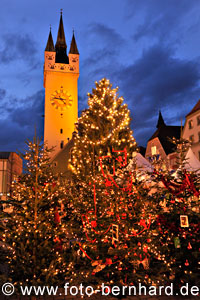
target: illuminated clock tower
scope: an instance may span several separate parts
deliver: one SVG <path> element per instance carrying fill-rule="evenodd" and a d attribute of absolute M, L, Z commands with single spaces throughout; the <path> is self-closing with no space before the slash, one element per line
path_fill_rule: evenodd
<path fill-rule="evenodd" d="M 79 66 L 79 54 L 76 43 L 74 32 L 72 38 L 69 52 L 67 56 L 67 47 L 65 37 L 62 14 L 61 11 L 60 21 L 55 48 L 54 46 L 51 29 L 49 35 L 45 51 L 44 74 L 45 102 L 45 111 L 44 134 L 44 142 L 46 142 L 49 147 L 55 147 L 53 153 L 51 154 L 51 158 L 55 157 L 64 147 L 72 137 L 78 117 L 78 88 Z"/>

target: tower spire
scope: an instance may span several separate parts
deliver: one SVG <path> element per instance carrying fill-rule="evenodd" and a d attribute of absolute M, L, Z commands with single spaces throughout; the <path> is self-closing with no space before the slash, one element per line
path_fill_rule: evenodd
<path fill-rule="evenodd" d="M 55 49 L 52 36 L 51 30 L 51 26 L 50 25 L 50 30 L 48 40 L 46 46 L 45 51 L 54 52 L 55 50 Z"/>
<path fill-rule="evenodd" d="M 162 116 L 162 114 L 160 110 L 159 112 L 159 116 L 157 124 L 157 126 L 155 127 L 160 128 L 162 126 L 166 126 L 166 125 Z"/>
<path fill-rule="evenodd" d="M 62 13 L 62 9 L 61 8 L 60 19 L 59 28 L 58 30 L 57 39 L 55 47 L 56 53 L 56 63 L 61 63 L 68 64 L 69 62 L 69 60 L 66 52 L 67 46 L 65 38 L 64 28 L 63 23 Z"/>
<path fill-rule="evenodd" d="M 67 46 L 65 38 L 64 28 L 62 14 L 62 10 L 61 8 L 60 16 L 60 20 L 58 32 L 57 36 L 57 40 L 56 43 L 55 48 L 65 48 L 66 50 Z"/>
<path fill-rule="evenodd" d="M 71 42 L 70 49 L 69 53 L 72 54 L 79 54 L 75 38 L 74 34 L 74 30 L 73 28 L 73 33 Z"/>

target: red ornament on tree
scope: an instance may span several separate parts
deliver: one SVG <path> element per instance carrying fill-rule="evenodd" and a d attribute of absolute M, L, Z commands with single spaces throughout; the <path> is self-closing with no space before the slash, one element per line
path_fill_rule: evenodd
<path fill-rule="evenodd" d="M 55 237 L 54 240 L 54 241 L 56 245 L 55 246 L 55 250 L 58 251 L 62 251 L 62 242 L 59 237 Z"/>
<path fill-rule="evenodd" d="M 55 208 L 54 219 L 55 223 L 59 224 L 60 222 L 60 216 L 58 212 L 58 208 L 57 207 Z"/>
<path fill-rule="evenodd" d="M 126 219 L 127 214 L 125 213 L 122 214 L 122 219 Z"/>
<path fill-rule="evenodd" d="M 112 259 L 108 258 L 106 258 L 106 265 L 111 265 L 112 263 Z"/>
<path fill-rule="evenodd" d="M 185 265 L 185 266 L 189 266 L 189 264 L 188 260 L 186 260 Z"/>
<path fill-rule="evenodd" d="M 147 253 L 148 249 L 148 247 L 146 246 L 143 247 L 143 252 Z"/>
<path fill-rule="evenodd" d="M 93 228 L 97 227 L 97 222 L 95 221 L 91 221 L 91 225 Z"/>
<path fill-rule="evenodd" d="M 147 228 L 146 223 L 144 219 L 141 219 L 140 221 L 140 225 L 144 227 L 145 228 Z"/>

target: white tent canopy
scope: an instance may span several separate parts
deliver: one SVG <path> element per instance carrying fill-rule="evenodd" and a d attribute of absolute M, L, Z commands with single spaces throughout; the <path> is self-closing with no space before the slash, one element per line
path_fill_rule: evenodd
<path fill-rule="evenodd" d="M 133 158 L 130 163 L 129 166 L 129 168 L 133 167 L 134 163 L 136 166 L 136 167 L 139 171 L 146 172 L 153 172 L 154 168 L 150 163 L 150 162 L 145 159 L 140 153 L 136 153 L 135 151 Z"/>
<path fill-rule="evenodd" d="M 185 162 L 184 169 L 186 169 L 188 171 L 198 172 L 199 174 L 200 170 L 200 162 L 196 157 L 191 148 L 190 147 L 185 157 Z"/>

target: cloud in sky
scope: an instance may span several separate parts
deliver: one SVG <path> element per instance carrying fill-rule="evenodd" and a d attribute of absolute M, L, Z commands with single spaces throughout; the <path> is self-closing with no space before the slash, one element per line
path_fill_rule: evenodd
<path fill-rule="evenodd" d="M 5 110 L 6 107 L 6 117 L 0 119 L 0 128 L 5 129 L 0 131 L 1 151 L 13 151 L 13 146 L 16 149 L 21 150 L 25 148 L 25 144 L 24 143 L 26 139 L 32 139 L 34 133 L 34 129 L 36 128 L 38 136 L 42 137 L 43 133 L 43 129 L 44 99 L 44 91 L 42 90 L 24 99 L 11 99 L 7 100 L 7 104 L 3 106 Z M 21 105 L 14 106 L 13 103 L 21 103 Z M 2 111 L 3 107 L 0 107 L 0 112 Z M 12 107 L 12 109 L 9 108 Z"/>
<path fill-rule="evenodd" d="M 16 60 L 22 60 L 24 61 L 32 64 L 33 61 L 37 52 L 37 49 L 36 44 L 29 34 L 24 34 L 24 35 L 16 33 L 8 33 L 6 34 L 5 34 L 1 37 L 3 46 L 1 50 L 0 51 L 0 63 L 7 64 L 12 62 Z"/>
<path fill-rule="evenodd" d="M 0 87 L 0 100 L 1 100 L 5 97 L 6 93 L 6 90 L 5 89 L 1 89 Z"/>
<path fill-rule="evenodd" d="M 103 0 L 98 3 L 89 1 L 75 0 L 72 4 L 62 0 L 58 2 L 37 1 L 19 1 L 15 5 L 12 0 L 8 0 L 1 5 L 0 17 L 2 28 L 0 32 L 0 126 L 4 126 L 4 131 L 0 133 L 0 150 L 10 150 L 14 151 L 23 145 L 25 139 L 34 133 L 35 123 L 41 136 L 43 124 L 44 89 L 42 89 L 43 77 L 43 52 L 47 41 L 49 24 L 53 22 L 53 33 L 57 32 L 60 8 L 62 7 L 64 11 L 63 15 L 66 38 L 71 37 L 70 29 L 75 28 L 75 34 L 80 55 L 79 100 L 79 114 L 87 105 L 87 92 L 91 92 L 95 81 L 105 77 L 109 78 L 114 87 L 119 85 L 119 93 L 125 98 L 133 118 L 132 127 L 138 143 L 144 145 L 154 132 L 157 120 L 158 110 L 161 109 L 167 124 L 180 125 L 180 121 L 198 100 L 200 96 L 199 77 L 199 53 L 200 41 L 199 37 L 200 25 L 200 3 L 195 0 L 170 0 L 166 1 L 154 0 L 125 0 L 109 1 Z M 53 34 L 54 43 L 57 37 Z"/>
<path fill-rule="evenodd" d="M 118 75 L 118 80 L 125 94 L 125 98 L 132 109 L 131 109 L 133 116 L 133 128 L 134 128 L 139 141 L 144 142 L 149 133 L 149 128 L 152 127 L 152 134 L 156 124 L 157 115 L 160 109 L 165 112 L 166 121 L 176 121 L 176 123 L 180 124 L 180 118 L 184 118 L 185 114 L 191 109 L 191 99 L 197 99 L 200 93 L 199 80 L 200 70 L 198 61 L 193 61 L 183 60 L 176 57 L 173 49 L 158 44 L 144 51 L 140 59 L 139 59 L 132 65 L 126 68 L 122 68 Z M 143 133 L 143 138 L 141 135 L 141 130 Z"/>
<path fill-rule="evenodd" d="M 87 57 L 82 64 L 86 64 L 89 70 L 95 70 L 100 67 L 106 66 L 109 64 L 111 70 L 111 66 L 114 67 L 114 63 L 117 58 L 120 54 L 121 45 L 126 44 L 126 42 L 119 33 L 118 33 L 112 28 L 103 24 L 95 23 L 90 24 L 86 33 L 87 37 L 87 43 L 88 50 Z"/>
<path fill-rule="evenodd" d="M 140 2 L 139 6 L 144 13 L 144 19 L 142 23 L 138 26 L 134 38 L 137 40 L 143 37 L 156 37 L 162 40 L 169 41 L 169 37 L 170 37 L 179 30 L 178 26 L 179 27 L 183 20 L 183 18 L 186 18 L 190 11 L 194 9 L 195 5 L 195 1 L 190 2 L 186 0 L 179 1 L 177 6 L 174 0 L 163 1 L 155 0 L 151 0 L 144 3 Z M 129 5 L 131 6 L 131 1 L 129 1 Z"/>

